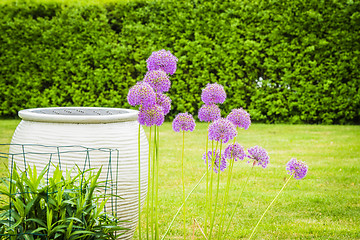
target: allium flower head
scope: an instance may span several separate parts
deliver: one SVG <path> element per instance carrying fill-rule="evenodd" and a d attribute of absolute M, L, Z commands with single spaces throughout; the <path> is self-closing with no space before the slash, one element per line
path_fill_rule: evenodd
<path fill-rule="evenodd" d="M 269 157 L 267 152 L 266 151 L 266 150 L 261 147 L 257 146 L 250 148 L 248 150 L 249 155 L 247 157 L 254 160 L 255 162 L 253 163 L 261 166 L 264 168 L 266 168 L 269 162 Z"/>
<path fill-rule="evenodd" d="M 224 171 L 227 167 L 227 163 L 225 157 L 223 156 L 221 156 L 221 160 L 219 165 L 220 154 L 218 150 L 215 154 L 215 150 L 213 151 L 209 150 L 211 151 L 208 151 L 208 157 L 207 155 L 208 161 L 206 158 L 206 153 L 203 154 L 202 159 L 205 160 L 205 164 L 207 164 L 209 168 L 209 170 L 212 166 L 212 162 L 214 161 L 214 167 L 213 169 L 215 173 L 218 173 L 219 166 L 220 164 L 220 171 Z"/>
<path fill-rule="evenodd" d="M 171 99 L 166 95 L 161 93 L 157 93 L 156 96 L 156 104 L 162 107 L 163 109 L 164 115 L 167 115 L 169 112 L 171 108 Z"/>
<path fill-rule="evenodd" d="M 138 82 L 137 84 L 130 88 L 127 97 L 128 103 L 133 106 L 135 106 L 139 105 L 142 107 L 146 108 L 150 106 L 155 104 L 156 99 L 156 95 L 153 89 L 148 83 L 142 82 Z"/>
<path fill-rule="evenodd" d="M 175 132 L 184 131 L 193 131 L 195 128 L 195 121 L 192 115 L 187 113 L 179 113 L 175 118 L 173 121 L 172 125 L 173 129 Z"/>
<path fill-rule="evenodd" d="M 211 122 L 220 118 L 221 118 L 221 112 L 219 107 L 215 104 L 205 104 L 199 109 L 198 116 L 200 121 L 209 122 Z"/>
<path fill-rule="evenodd" d="M 222 103 L 224 102 L 226 98 L 226 94 L 223 86 L 217 83 L 210 84 L 208 83 L 206 87 L 202 90 L 201 98 L 204 103 L 207 104 L 213 104 Z"/>
<path fill-rule="evenodd" d="M 250 116 L 251 115 L 241 108 L 239 109 L 233 109 L 229 115 L 228 114 L 227 119 L 231 121 L 236 127 L 243 128 L 246 130 L 248 129 L 251 123 Z"/>
<path fill-rule="evenodd" d="M 154 105 L 147 108 L 140 108 L 140 110 L 138 116 L 138 121 L 141 125 L 145 125 L 149 127 L 155 125 L 159 126 L 163 124 L 164 120 L 164 116 L 163 109 L 161 106 L 157 105 Z"/>
<path fill-rule="evenodd" d="M 221 119 L 216 120 L 209 125 L 208 134 L 209 140 L 221 141 L 221 139 L 223 143 L 227 143 L 229 140 L 234 138 L 237 134 L 237 132 L 235 126 L 228 120 L 223 118 L 219 118 Z"/>
<path fill-rule="evenodd" d="M 143 82 L 150 84 L 150 85 L 155 91 L 156 92 L 160 93 L 169 91 L 171 84 L 169 77 L 163 70 L 153 70 L 147 72 L 143 80 Z"/>
<path fill-rule="evenodd" d="M 290 175 L 294 175 L 294 178 L 299 180 L 305 177 L 307 173 L 308 169 L 308 167 L 305 163 L 294 158 L 292 158 L 286 165 L 286 169 Z"/>
<path fill-rule="evenodd" d="M 159 70 L 160 69 L 167 73 L 171 75 L 175 73 L 177 66 L 178 59 L 173 55 L 172 55 L 170 51 L 167 51 L 163 49 L 162 50 L 154 52 L 153 51 L 151 55 L 146 61 L 147 63 L 147 67 L 149 71 L 155 70 Z"/>
<path fill-rule="evenodd" d="M 238 143 L 236 141 L 236 143 L 228 145 L 224 152 L 224 157 L 227 159 L 233 159 L 236 161 L 240 160 L 244 160 L 245 156 L 245 152 L 243 147 Z"/>

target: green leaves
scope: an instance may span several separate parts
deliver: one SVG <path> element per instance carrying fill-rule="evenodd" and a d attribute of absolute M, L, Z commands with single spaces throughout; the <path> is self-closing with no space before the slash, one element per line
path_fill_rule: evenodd
<path fill-rule="evenodd" d="M 130 107 L 126 100 L 128 89 L 142 79 L 146 72 L 145 61 L 152 51 L 168 49 L 179 59 L 177 72 L 172 76 L 172 87 L 168 95 L 172 98 L 172 110 L 168 116 L 171 120 L 177 113 L 187 111 L 196 116 L 201 105 L 200 92 L 208 82 L 217 82 L 225 87 L 229 99 L 221 107 L 225 114 L 236 108 L 242 107 L 252 113 L 252 120 L 266 122 L 345 123 L 360 123 L 360 89 L 360 41 L 359 37 L 360 25 L 359 2 L 343 0 L 330 2 L 310 0 L 302 1 L 256 1 L 244 0 L 206 1 L 164 0 L 160 1 L 132 1 L 128 3 L 110 4 L 103 6 L 84 6 L 68 7 L 56 4 L 19 4 L 15 6 L 4 5 L 0 10 L 0 92 L 0 116 L 15 116 L 20 109 L 27 108 L 57 106 L 87 106 Z M 259 86 L 259 79 L 263 79 L 263 84 Z"/>
<path fill-rule="evenodd" d="M 14 239 L 36 239 L 40 236 L 50 239 L 115 239 L 120 230 L 123 233 L 125 229 L 117 225 L 122 222 L 110 214 L 103 211 L 106 201 L 110 197 L 101 193 L 101 186 L 103 182 L 98 181 L 101 169 L 93 173 L 93 168 L 82 172 L 78 167 L 76 172 L 68 170 L 65 174 L 58 166 L 53 170 L 53 176 L 45 181 L 44 177 L 48 170 L 48 165 L 38 174 L 35 166 L 23 172 L 18 171 L 15 165 L 11 175 L 12 179 L 6 178 L 1 178 L 0 193 L 3 204 L 0 210 L 0 233 L 4 236 L 14 236 Z"/>

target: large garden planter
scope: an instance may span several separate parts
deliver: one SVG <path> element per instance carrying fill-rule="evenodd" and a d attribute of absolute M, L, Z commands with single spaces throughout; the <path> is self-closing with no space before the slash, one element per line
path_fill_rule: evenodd
<path fill-rule="evenodd" d="M 111 185 L 116 186 L 117 192 L 121 199 L 110 207 L 116 211 L 118 217 L 126 222 L 120 224 L 130 229 L 120 239 L 131 239 L 135 230 L 138 219 L 138 198 L 139 194 L 138 185 L 138 136 L 139 126 L 137 119 L 138 112 L 134 110 L 113 108 L 98 108 L 66 107 L 64 108 L 43 108 L 23 110 L 18 113 L 22 120 L 17 127 L 13 136 L 9 153 L 25 153 L 14 155 L 13 159 L 19 169 L 25 169 L 25 165 L 30 166 L 36 165 L 37 169 L 44 168 L 52 158 L 52 165 L 60 164 L 62 168 L 71 168 L 78 164 L 81 168 L 86 165 L 92 168 L 99 169 L 103 167 L 100 180 L 111 180 Z M 148 142 L 144 131 L 140 127 L 140 150 L 141 172 L 141 204 L 145 202 L 147 187 L 148 151 Z M 69 151 L 64 155 L 66 146 L 80 149 L 97 149 L 106 148 L 118 150 L 109 155 L 109 151 L 89 151 L 86 157 L 84 151 Z M 45 154 L 31 154 L 31 152 L 42 152 Z M 56 146 L 51 148 L 44 146 Z"/>

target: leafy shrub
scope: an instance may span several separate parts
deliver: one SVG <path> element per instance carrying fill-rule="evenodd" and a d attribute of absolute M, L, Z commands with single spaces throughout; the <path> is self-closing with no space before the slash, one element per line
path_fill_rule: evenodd
<path fill-rule="evenodd" d="M 6 197 L 1 198 L 2 205 L 0 209 L 0 235 L 8 237 L 7 239 L 100 239 L 116 239 L 116 231 L 125 230 L 118 226 L 119 220 L 110 214 L 103 211 L 108 197 L 98 191 L 102 183 L 97 181 L 100 173 L 94 174 L 91 169 L 83 172 L 79 170 L 74 177 L 71 171 L 67 171 L 64 177 L 63 172 L 57 167 L 54 171 L 53 175 L 45 183 L 44 179 L 48 174 L 48 167 L 46 167 L 38 174 L 35 165 L 33 169 L 29 168 L 25 171 L 19 172 L 15 166 L 9 178 L 1 178 L 2 184 L 0 194 Z"/>
<path fill-rule="evenodd" d="M 14 116 L 21 108 L 80 105 L 87 106 L 129 107 L 125 100 L 128 88 L 143 78 L 146 72 L 145 61 L 152 51 L 167 49 L 179 58 L 177 74 L 172 77 L 172 87 L 170 93 L 173 103 L 172 110 L 169 115 L 171 119 L 179 112 L 187 111 L 195 115 L 201 104 L 200 98 L 201 90 L 207 82 L 219 82 L 232 97 L 222 107 L 227 114 L 233 108 L 243 107 L 249 111 L 254 121 L 270 122 L 315 123 L 360 123 L 360 34 L 360 2 L 343 0 L 330 2 L 313 0 L 299 1 L 271 0 L 267 1 L 233 0 L 217 1 L 191 0 L 163 0 L 159 1 L 132 1 L 126 4 L 113 4 L 102 6 L 69 7 L 61 5 L 32 4 L 4 5 L 0 11 L 0 63 L 0 116 Z"/>

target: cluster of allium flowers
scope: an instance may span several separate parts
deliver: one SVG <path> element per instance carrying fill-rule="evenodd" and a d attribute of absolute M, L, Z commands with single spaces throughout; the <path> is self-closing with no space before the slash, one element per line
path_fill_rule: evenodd
<path fill-rule="evenodd" d="M 215 104 L 222 103 L 224 102 L 226 98 L 226 94 L 223 86 L 217 83 L 212 83 L 214 84 L 207 84 L 207 85 L 202 91 L 201 97 L 202 101 L 206 104 Z"/>
<path fill-rule="evenodd" d="M 227 159 L 234 159 L 236 161 L 240 160 L 244 160 L 245 156 L 245 152 L 243 147 L 238 143 L 236 143 L 228 145 L 224 152 L 224 157 Z"/>
<path fill-rule="evenodd" d="M 200 121 L 209 122 L 211 122 L 220 118 L 221 118 L 221 112 L 219 107 L 215 104 L 205 104 L 199 109 L 198 116 Z"/>
<path fill-rule="evenodd" d="M 171 84 L 169 77 L 163 70 L 153 70 L 147 72 L 143 80 L 143 82 L 145 82 L 149 84 L 155 91 L 156 92 L 160 93 L 169 91 Z"/>
<path fill-rule="evenodd" d="M 188 113 L 179 113 L 175 118 L 173 121 L 172 125 L 173 129 L 175 132 L 186 131 L 193 131 L 195 128 L 195 121 L 192 115 Z"/>
<path fill-rule="evenodd" d="M 156 104 L 162 107 L 163 109 L 164 116 L 165 114 L 166 116 L 169 112 L 171 108 L 171 99 L 166 95 L 161 93 L 157 93 L 156 96 Z"/>
<path fill-rule="evenodd" d="M 173 55 L 172 55 L 170 51 L 167 51 L 163 49 L 162 50 L 154 52 L 152 52 L 151 56 L 146 60 L 147 64 L 147 67 L 149 71 L 155 70 L 159 70 L 160 69 L 167 73 L 171 75 L 175 73 L 177 67 L 177 63 L 178 59 Z"/>
<path fill-rule="evenodd" d="M 232 140 L 235 136 L 236 138 L 237 132 L 235 126 L 228 120 L 223 118 L 219 118 L 221 119 L 216 120 L 209 125 L 208 134 L 209 140 L 222 141 L 223 143 L 227 143 L 231 138 Z"/>
<path fill-rule="evenodd" d="M 140 110 L 138 116 L 138 120 L 141 125 L 145 125 L 149 127 L 155 125 L 159 126 L 163 124 L 164 120 L 163 108 L 161 106 L 157 105 L 155 105 L 145 108 L 140 108 Z"/>
<path fill-rule="evenodd" d="M 127 99 L 130 105 L 135 106 L 140 105 L 141 107 L 145 107 L 145 108 L 155 104 L 156 98 L 156 94 L 152 87 L 147 83 L 143 82 L 138 82 L 137 84 L 130 88 L 127 97 Z"/>
<path fill-rule="evenodd" d="M 164 121 L 165 114 L 168 114 L 171 108 L 171 99 L 162 92 L 166 92 L 170 89 L 171 83 L 167 74 L 173 74 L 176 70 L 176 64 L 178 59 L 169 52 L 164 49 L 153 53 L 147 60 L 147 67 L 149 71 L 146 74 L 142 82 L 139 82 L 134 86 L 129 89 L 127 99 L 129 104 L 133 106 L 139 106 L 138 122 L 142 125 L 151 126 L 156 125 L 160 126 Z"/>
<path fill-rule="evenodd" d="M 251 115 L 241 108 L 239 109 L 233 109 L 229 115 L 228 114 L 227 119 L 233 123 L 236 127 L 243 128 L 246 130 L 248 129 L 251 123 L 250 116 Z"/>
<path fill-rule="evenodd" d="M 256 146 L 255 147 L 249 148 L 248 151 L 249 155 L 247 157 L 254 160 L 254 164 L 256 164 L 261 166 L 264 168 L 266 168 L 269 162 L 269 158 L 268 154 L 265 149 L 261 148 L 263 147 Z"/>
<path fill-rule="evenodd" d="M 290 175 L 294 175 L 294 178 L 299 180 L 305 177 L 307 173 L 308 169 L 308 167 L 305 163 L 294 158 L 292 158 L 286 165 L 286 169 Z"/>
<path fill-rule="evenodd" d="M 214 167 L 213 169 L 215 173 L 218 173 L 219 166 L 220 164 L 220 171 L 224 171 L 227 167 L 227 163 L 225 157 L 223 156 L 221 156 L 221 160 L 219 165 L 220 154 L 219 151 L 210 151 L 212 150 L 208 151 L 208 155 L 206 157 L 206 153 L 204 153 L 202 159 L 205 160 L 205 164 L 207 164 L 210 170 L 212 166 L 212 162 L 214 162 Z"/>

